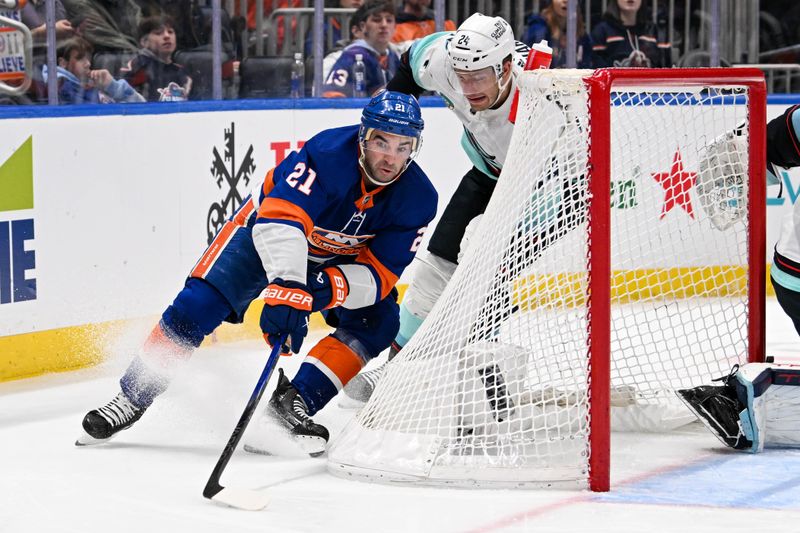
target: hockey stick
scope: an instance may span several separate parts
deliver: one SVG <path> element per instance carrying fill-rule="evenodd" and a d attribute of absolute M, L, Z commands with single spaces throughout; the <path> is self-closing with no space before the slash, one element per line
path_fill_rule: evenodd
<path fill-rule="evenodd" d="M 284 335 L 273 347 L 267 362 L 261 374 L 253 392 L 237 424 L 207 482 L 203 492 L 204 497 L 229 506 L 245 510 L 260 510 L 267 506 L 271 498 L 270 494 L 265 491 L 220 486 L 220 478 L 254 413 L 277 363 L 281 348 L 286 340 Z"/>

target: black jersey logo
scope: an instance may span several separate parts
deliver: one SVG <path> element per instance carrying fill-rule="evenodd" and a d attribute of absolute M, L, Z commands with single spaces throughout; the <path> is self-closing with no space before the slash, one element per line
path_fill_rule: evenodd
<path fill-rule="evenodd" d="M 249 183 L 250 177 L 255 170 L 255 164 L 253 158 L 253 144 L 249 146 L 243 159 L 237 167 L 235 156 L 235 141 L 234 134 L 235 124 L 231 123 L 230 129 L 224 129 L 224 156 L 220 155 L 217 147 L 213 147 L 213 160 L 211 168 L 212 176 L 215 180 L 218 187 L 224 191 L 224 195 L 220 202 L 214 202 L 210 207 L 207 217 L 207 241 L 209 245 L 227 219 L 235 213 L 242 203 L 244 195 L 239 192 L 239 183 L 243 181 L 245 188 Z"/>

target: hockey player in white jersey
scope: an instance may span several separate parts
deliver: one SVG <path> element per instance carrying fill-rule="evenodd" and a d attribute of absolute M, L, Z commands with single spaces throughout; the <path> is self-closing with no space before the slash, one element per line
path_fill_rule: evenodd
<path fill-rule="evenodd" d="M 736 449 L 757 453 L 767 446 L 785 446 L 800 447 L 800 365 L 773 364 L 768 358 L 768 363 L 752 363 L 734 367 L 729 376 L 720 379 L 721 386 L 704 386 L 678 391 L 679 395 L 704 424 L 726 445 Z M 771 279 L 779 303 L 800 335 L 800 201 L 784 219 L 778 241 L 775 247 Z M 778 183 L 780 168 L 800 167 L 800 106 L 796 105 L 787 109 L 784 114 L 770 121 L 767 126 L 767 183 Z"/>
<path fill-rule="evenodd" d="M 390 359 L 404 346 L 426 318 L 456 269 L 461 242 L 468 224 L 486 209 L 506 159 L 513 129 L 510 113 L 519 75 L 524 70 L 529 48 L 523 43 L 515 41 L 512 29 L 504 19 L 475 13 L 463 22 L 456 32 L 435 33 L 419 40 L 401 57 L 401 66 L 386 88 L 419 96 L 424 90 L 439 93 L 464 126 L 461 143 L 473 166 L 464 176 L 445 209 L 430 239 L 427 255 L 421 253 L 413 281 L 406 293 L 400 309 L 401 326 L 390 351 Z M 384 369 L 380 367 L 356 376 L 345 388 L 345 394 L 352 400 L 367 401 Z"/>

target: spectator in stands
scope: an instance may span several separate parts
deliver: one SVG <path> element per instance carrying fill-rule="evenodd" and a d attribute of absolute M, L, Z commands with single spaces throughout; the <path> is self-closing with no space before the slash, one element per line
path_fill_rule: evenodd
<path fill-rule="evenodd" d="M 199 37 L 200 30 L 195 23 L 200 21 L 199 9 L 196 2 L 192 0 L 136 0 L 142 11 L 142 18 L 164 16 L 172 18 L 177 39 L 176 44 L 177 48 L 182 50 L 195 48 L 201 44 Z"/>
<path fill-rule="evenodd" d="M 566 66 L 567 24 L 567 8 L 568 0 L 553 0 L 549 6 L 543 8 L 539 14 L 530 14 L 526 20 L 526 30 L 522 40 L 530 46 L 545 39 L 553 50 L 551 68 L 560 68 Z M 576 68 L 592 68 L 592 44 L 590 36 L 586 32 L 583 17 L 579 6 L 577 13 L 577 39 Z"/>
<path fill-rule="evenodd" d="M 355 37 L 349 37 L 343 33 L 342 23 L 338 17 L 331 17 L 323 27 L 323 43 L 325 55 L 337 50 L 342 50 L 350 41 L 355 39 Z M 350 9 L 357 9 L 363 4 L 363 0 L 333 0 L 330 6 L 327 4 L 332 0 L 328 0 L 325 7 L 334 7 Z M 313 26 L 308 29 L 304 45 L 304 51 L 305 57 L 310 57 L 313 52 Z M 327 44 L 330 37 L 333 46 L 329 48 Z M 350 28 L 352 29 L 354 17 L 350 18 Z"/>
<path fill-rule="evenodd" d="M 366 95 L 373 95 L 385 87 L 387 81 L 393 77 L 399 64 L 399 57 L 389 46 L 395 30 L 395 8 L 392 0 L 369 0 L 357 10 L 355 16 L 360 20 L 359 27 L 364 36 L 346 47 L 334 65 L 323 86 L 323 97 L 348 97 L 354 95 L 353 78 L 352 74 L 357 55 L 361 55 L 365 66 Z"/>
<path fill-rule="evenodd" d="M 414 41 L 435 32 L 434 10 L 430 9 L 431 0 L 403 0 L 403 9 L 397 14 L 395 34 L 391 41 L 395 43 L 397 52 L 401 54 L 410 47 Z M 451 20 L 444 20 L 444 31 L 456 31 L 456 24 Z"/>
<path fill-rule="evenodd" d="M 104 69 L 96 70 L 91 70 L 91 57 L 93 49 L 90 43 L 81 37 L 69 38 L 57 47 L 57 61 L 58 97 L 61 104 L 103 103 L 122 102 L 145 102 L 144 98 L 139 94 L 124 80 L 115 80 L 109 71 Z M 46 83 L 48 77 L 47 66 L 43 65 L 43 76 Z"/>
<path fill-rule="evenodd" d="M 172 19 L 166 16 L 146 17 L 139 26 L 139 36 L 141 48 L 137 56 L 121 69 L 125 79 L 149 101 L 187 101 L 193 82 L 183 67 L 173 61 L 173 55 L 176 49 L 176 36 Z"/>
<path fill-rule="evenodd" d="M 344 48 L 351 43 L 363 38 L 363 33 L 361 29 L 361 21 L 355 13 L 351 18 L 349 27 L 350 31 L 350 39 L 343 38 L 335 42 L 332 51 L 325 56 L 323 60 L 323 79 L 327 79 L 333 67 L 341 56 Z"/>
<path fill-rule="evenodd" d="M 168 16 L 174 21 L 177 40 L 177 50 L 189 50 L 201 48 L 210 48 L 212 20 L 210 2 L 199 2 L 195 0 L 136 0 L 141 8 L 143 18 L 158 16 Z M 222 47 L 225 52 L 231 53 L 234 47 L 231 22 L 228 14 L 223 8 L 220 13 Z"/>
<path fill-rule="evenodd" d="M 134 0 L 62 0 L 68 17 L 77 34 L 83 37 L 91 43 L 95 51 L 133 52 L 137 50 L 136 36 L 138 25 L 141 19 L 141 10 Z"/>
<path fill-rule="evenodd" d="M 658 28 L 650 19 L 645 9 L 642 9 L 642 0 L 611 0 L 601 20 L 592 31 L 594 67 L 671 67 L 670 57 L 671 45 L 668 41 L 662 28 Z"/>
<path fill-rule="evenodd" d="M 31 31 L 32 36 L 35 42 L 43 42 L 46 38 L 45 15 L 45 0 L 28 0 L 23 7 L 21 11 L 21 20 Z M 66 39 L 72 36 L 74 32 L 72 25 L 67 18 L 66 10 L 61 0 L 55 0 L 55 21 L 56 38 L 59 40 Z"/>

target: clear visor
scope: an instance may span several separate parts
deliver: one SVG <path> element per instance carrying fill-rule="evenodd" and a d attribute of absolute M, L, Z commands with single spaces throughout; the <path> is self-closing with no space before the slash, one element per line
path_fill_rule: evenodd
<path fill-rule="evenodd" d="M 369 129 L 366 134 L 362 144 L 364 150 L 375 152 L 397 158 L 404 161 L 414 158 L 419 150 L 419 143 L 417 138 L 393 134 L 373 129 Z"/>
<path fill-rule="evenodd" d="M 450 84 L 455 90 L 466 96 L 475 95 L 487 95 L 492 93 L 498 86 L 498 79 L 492 66 L 480 70 L 474 71 L 468 71 L 452 69 L 447 70 Z"/>

